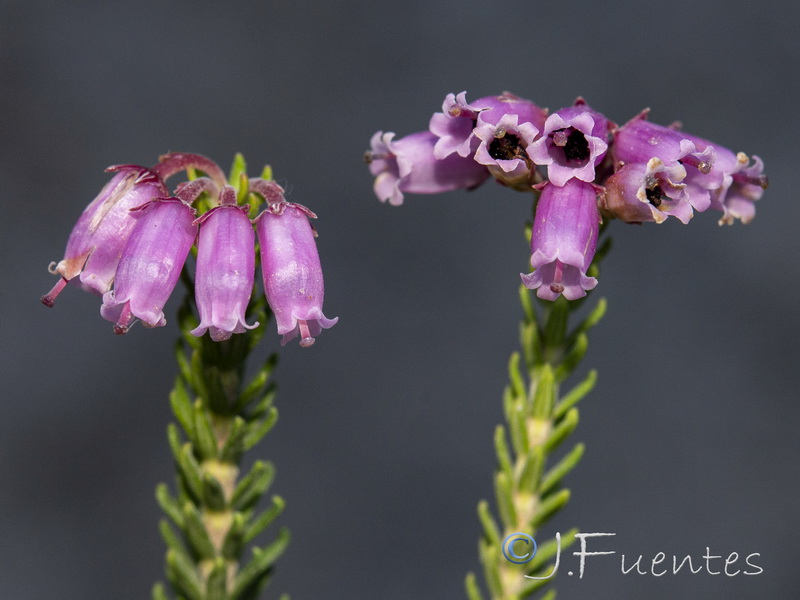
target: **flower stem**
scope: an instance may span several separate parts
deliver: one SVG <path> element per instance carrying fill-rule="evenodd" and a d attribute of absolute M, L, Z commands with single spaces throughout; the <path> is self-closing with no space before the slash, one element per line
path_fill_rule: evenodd
<path fill-rule="evenodd" d="M 197 339 L 189 333 L 198 323 L 190 294 L 178 314 L 183 338 L 178 342 L 176 355 L 180 371 L 169 400 L 179 425 L 170 424 L 168 436 L 178 470 L 177 495 L 173 496 L 164 483 L 156 489 L 157 500 L 169 519 L 162 520 L 161 533 L 167 545 L 166 574 L 176 596 L 193 600 L 255 600 L 269 578 L 273 564 L 287 546 L 290 537 L 284 528 L 266 548 L 253 548 L 253 559 L 247 564 L 241 563 L 245 547 L 282 512 L 282 498 L 273 495 L 271 506 L 258 515 L 255 510 L 257 503 L 268 489 L 274 476 L 274 469 L 269 462 L 256 461 L 249 472 L 240 477 L 240 465 L 243 454 L 254 446 L 277 421 L 277 410 L 273 407 L 274 387 L 269 380 L 277 358 L 273 354 L 245 386 L 244 367 L 248 357 L 259 341 L 265 327 L 255 329 L 220 342 L 214 342 L 207 335 Z M 261 295 L 250 305 L 263 325 L 269 318 L 265 300 Z M 154 600 L 168 599 L 163 585 L 157 584 L 153 591 Z"/>
<path fill-rule="evenodd" d="M 505 425 L 498 425 L 495 431 L 495 446 L 498 464 L 494 477 L 497 518 L 485 500 L 478 504 L 478 513 L 484 532 L 479 548 L 488 595 L 493 600 L 521 600 L 551 582 L 560 551 L 574 540 L 575 530 L 536 546 L 508 545 L 508 537 L 519 532 L 535 538 L 541 527 L 566 505 L 571 491 L 561 486 L 562 479 L 579 463 L 584 451 L 584 444 L 576 443 L 556 460 L 552 457 L 575 430 L 580 417 L 576 405 L 594 386 L 597 372 L 592 371 L 568 393 L 561 395 L 561 385 L 573 372 L 585 354 L 588 342 L 587 333 L 602 317 L 606 308 L 605 299 L 600 299 L 588 315 L 570 328 L 570 319 L 583 301 L 568 301 L 561 296 L 554 302 L 539 299 L 522 285 L 520 295 L 524 315 L 520 328 L 522 353 L 514 352 L 509 362 L 509 383 L 504 392 Z M 474 573 L 469 573 L 466 580 L 467 597 L 471 600 L 484 600 Z M 608 239 L 598 252 L 590 271 L 592 276 L 597 276 L 598 264 L 609 248 Z M 550 589 L 544 598 L 553 598 L 556 590 Z"/>

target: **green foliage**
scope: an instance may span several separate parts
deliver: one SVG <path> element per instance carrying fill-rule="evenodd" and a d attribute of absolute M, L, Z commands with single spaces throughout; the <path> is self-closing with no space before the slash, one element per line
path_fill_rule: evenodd
<path fill-rule="evenodd" d="M 279 413 L 274 406 L 275 388 L 271 376 L 277 362 L 276 355 L 270 356 L 247 382 L 244 378 L 244 366 L 250 353 L 254 350 L 269 318 L 266 302 L 258 295 L 251 304 L 251 316 L 263 323 L 261 327 L 222 342 L 212 342 L 208 336 L 197 338 L 187 333 L 199 322 L 189 296 L 179 310 L 178 318 L 183 335 L 175 350 L 179 372 L 169 399 L 176 422 L 168 426 L 167 435 L 177 469 L 177 490 L 174 495 L 164 483 L 156 487 L 156 499 L 167 517 L 160 524 L 160 532 L 167 547 L 166 575 L 176 599 L 192 600 L 255 600 L 269 580 L 275 562 L 289 543 L 289 533 L 282 529 L 273 541 L 262 548 L 253 547 L 250 560 L 242 560 L 247 548 L 283 511 L 284 501 L 273 495 L 270 505 L 263 511 L 256 510 L 260 500 L 269 489 L 275 474 L 273 466 L 266 461 L 256 461 L 248 473 L 240 473 L 241 460 L 245 452 L 255 446 L 275 425 Z M 237 155 L 231 180 L 241 193 L 248 194 L 243 159 Z M 153 600 L 170 600 L 166 588 L 159 582 L 152 590 Z"/>
<path fill-rule="evenodd" d="M 513 564 L 503 556 L 502 545 L 506 536 L 518 532 L 533 535 L 568 503 L 571 493 L 563 484 L 564 479 L 579 463 L 586 449 L 582 443 L 575 444 L 565 453 L 553 456 L 576 429 L 579 422 L 578 404 L 594 387 L 598 375 L 592 370 L 567 393 L 562 395 L 561 384 L 574 374 L 588 350 L 588 333 L 602 318 L 606 311 L 606 301 L 602 298 L 575 323 L 577 311 L 581 310 L 586 298 L 571 302 L 560 296 L 555 302 L 540 300 L 523 286 L 519 290 L 524 319 L 520 326 L 521 352 L 512 353 L 508 366 L 509 383 L 502 396 L 506 423 L 495 428 L 494 443 L 498 466 L 494 476 L 496 517 L 486 500 L 478 503 L 478 516 L 483 530 L 479 551 L 487 591 L 491 600 L 523 600 L 551 583 L 552 579 L 528 579 L 524 575 L 543 577 L 550 574 L 559 549 L 572 543 L 577 530 L 569 531 L 563 539 L 542 541 L 531 561 L 521 565 Z M 483 600 L 484 596 L 474 574 L 470 572 L 464 582 L 468 600 Z M 591 268 L 591 275 L 597 277 L 600 262 L 610 248 L 610 239 L 605 239 L 601 244 Z M 555 600 L 555 589 L 548 589 L 540 600 Z"/>

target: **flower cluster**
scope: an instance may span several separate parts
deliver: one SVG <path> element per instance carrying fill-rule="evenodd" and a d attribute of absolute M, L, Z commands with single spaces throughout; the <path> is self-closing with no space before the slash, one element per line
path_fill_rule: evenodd
<path fill-rule="evenodd" d="M 254 288 L 256 233 L 258 237 L 265 295 L 276 320 L 283 344 L 299 335 L 301 347 L 313 345 L 315 336 L 338 321 L 326 318 L 322 311 L 324 287 L 314 231 L 308 219 L 317 217 L 303 205 L 287 202 L 282 188 L 270 179 L 240 177 L 238 190 L 229 185 L 222 170 L 211 159 L 195 154 L 170 153 L 161 157 L 158 164 L 151 168 L 129 165 L 109 167 L 114 176 L 82 214 L 71 233 L 63 259 L 49 269 L 60 278 L 52 290 L 41 299 L 49 307 L 69 282 L 102 297 L 101 316 L 114 323 L 114 332 L 124 334 L 138 319 L 149 328 L 166 324 L 163 309 L 177 283 L 192 247 L 196 245 L 195 298 L 201 322 L 191 333 L 199 337 L 208 332 L 213 341 L 222 341 L 259 325 L 247 323 L 245 315 Z M 180 171 L 200 171 L 206 175 L 182 183 L 170 194 L 165 182 L 169 177 Z M 251 222 L 248 206 L 238 202 L 249 197 L 266 208 Z M 209 208 L 198 216 L 197 205 Z"/>
<path fill-rule="evenodd" d="M 441 111 L 431 117 L 428 130 L 396 139 L 394 133 L 376 132 L 365 158 L 375 179 L 374 190 L 380 201 L 400 206 L 406 193 L 430 194 L 459 189 L 473 189 L 492 176 L 501 184 L 522 191 L 534 191 L 539 194 L 532 231 L 532 274 L 521 274 L 523 284 L 543 299 L 554 300 L 563 294 L 569 301 L 584 296 L 598 281 L 586 274 L 594 256 L 602 217 L 617 218 L 627 223 L 662 222 L 670 215 L 686 224 L 696 211 L 721 210 L 720 224 L 747 223 L 755 216 L 755 204 L 768 184 L 760 158 L 733 152 L 717 144 L 680 131 L 679 126 L 662 127 L 647 120 L 647 109 L 620 128 L 579 98 L 572 105 L 551 113 L 532 102 L 507 92 L 468 103 L 465 92 L 446 96 Z"/>

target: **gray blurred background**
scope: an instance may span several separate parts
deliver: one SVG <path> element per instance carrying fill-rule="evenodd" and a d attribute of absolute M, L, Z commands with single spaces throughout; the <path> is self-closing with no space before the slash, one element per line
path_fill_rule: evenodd
<path fill-rule="evenodd" d="M 448 92 L 467 90 L 471 99 L 508 89 L 555 110 L 581 95 L 611 119 L 623 122 L 648 105 L 654 122 L 683 121 L 686 130 L 764 159 L 771 182 L 752 225 L 719 228 L 716 214 L 698 215 L 690 225 L 612 226 L 615 246 L 593 295 L 609 299 L 609 315 L 594 332 L 582 371 L 598 368 L 598 388 L 584 401 L 576 439 L 588 444 L 584 461 L 568 479 L 574 500 L 540 535 L 571 529 L 618 534 L 594 548 L 618 551 L 615 557 L 590 558 L 583 580 L 560 573 L 559 599 L 790 598 L 800 594 L 798 358 L 800 270 L 797 240 L 798 80 L 800 53 L 797 6 L 779 2 L 504 1 L 308 2 L 18 2 L 3 0 L 0 18 L 0 246 L 4 286 L 0 287 L 0 599 L 146 599 L 164 564 L 153 487 L 174 477 L 164 429 L 170 418 L 166 396 L 174 378 L 173 325 L 117 337 L 99 315 L 97 298 L 69 288 L 49 311 L 37 299 L 55 283 L 45 267 L 61 257 L 72 224 L 105 182 L 109 163 L 152 163 L 166 150 L 206 153 L 226 167 L 240 150 L 255 169 L 268 162 L 296 200 L 318 212 L 319 246 L 327 284 L 325 312 L 341 320 L 308 351 L 291 344 L 281 353 L 278 426 L 253 454 L 276 462 L 278 474 L 273 490 L 288 501 L 281 524 L 290 527 L 294 538 L 265 597 L 390 600 L 463 598 L 463 574 L 478 569 L 476 502 L 492 495 L 492 432 L 499 421 L 508 354 L 517 347 L 517 285 L 529 255 L 521 231 L 529 212 L 529 199 L 489 182 L 476 192 L 409 197 L 400 209 L 379 204 L 361 156 L 377 128 L 404 134 L 423 129 Z M 761 553 L 759 576 L 620 574 L 619 556 L 704 555 L 707 546 L 716 555 Z M 277 348 L 277 335 L 271 330 L 262 356 Z"/>

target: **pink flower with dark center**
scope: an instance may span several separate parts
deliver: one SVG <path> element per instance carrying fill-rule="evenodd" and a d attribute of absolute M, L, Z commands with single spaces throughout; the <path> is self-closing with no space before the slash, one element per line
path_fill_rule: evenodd
<path fill-rule="evenodd" d="M 605 213 L 629 223 L 654 222 L 660 223 L 666 220 L 668 216 L 674 216 L 685 224 L 693 217 L 693 210 L 685 192 L 686 185 L 681 183 L 686 175 L 686 170 L 681 164 L 674 164 L 667 168 L 659 158 L 652 158 L 646 163 L 627 163 L 604 181 L 605 193 L 601 195 L 601 205 Z"/>
<path fill-rule="evenodd" d="M 532 163 L 526 151 L 540 131 L 530 122 L 520 123 L 517 114 L 504 114 L 496 124 L 479 122 L 474 132 L 480 143 L 475 154 L 475 161 L 487 167 L 492 176 L 504 184 L 519 190 L 530 190 L 532 183 Z"/>
<path fill-rule="evenodd" d="M 549 181 L 558 186 L 564 185 L 569 179 L 576 178 L 585 182 L 592 182 L 595 178 L 595 168 L 603 159 L 608 147 L 608 121 L 604 116 L 588 107 L 580 97 L 573 106 L 561 109 L 548 117 L 541 132 L 541 137 L 528 146 L 527 151 L 534 163 L 547 167 Z"/>
<path fill-rule="evenodd" d="M 573 178 L 561 186 L 550 183 L 544 183 L 536 208 L 531 240 L 532 254 L 531 261 L 534 271 L 529 274 L 521 274 L 522 281 L 528 289 L 536 289 L 538 298 L 554 301 L 562 294 L 569 300 L 580 298 L 597 285 L 597 279 L 585 275 L 594 257 L 599 231 L 600 217 L 597 206 L 595 186 Z"/>
<path fill-rule="evenodd" d="M 617 130 L 614 137 L 613 155 L 617 164 L 646 163 L 652 158 L 658 158 L 667 169 L 679 165 L 685 167 L 686 175 L 682 182 L 685 186 L 684 195 L 691 206 L 698 212 L 704 212 L 711 204 L 712 191 L 719 189 L 723 182 L 724 172 L 718 161 L 715 149 L 711 146 L 698 147 L 690 137 L 675 129 L 655 124 L 646 120 L 646 110 Z"/>
<path fill-rule="evenodd" d="M 476 137 L 475 130 L 479 123 L 497 124 L 504 115 L 517 115 L 519 123 L 531 123 L 537 130 L 541 130 L 547 113 L 535 104 L 508 92 L 495 96 L 487 96 L 470 103 L 466 102 L 466 91 L 456 95 L 448 94 L 444 101 L 441 113 L 435 113 L 430 119 L 429 130 L 439 138 L 435 143 L 434 156 L 440 160 L 456 152 L 461 157 L 473 156 L 480 141 Z"/>

